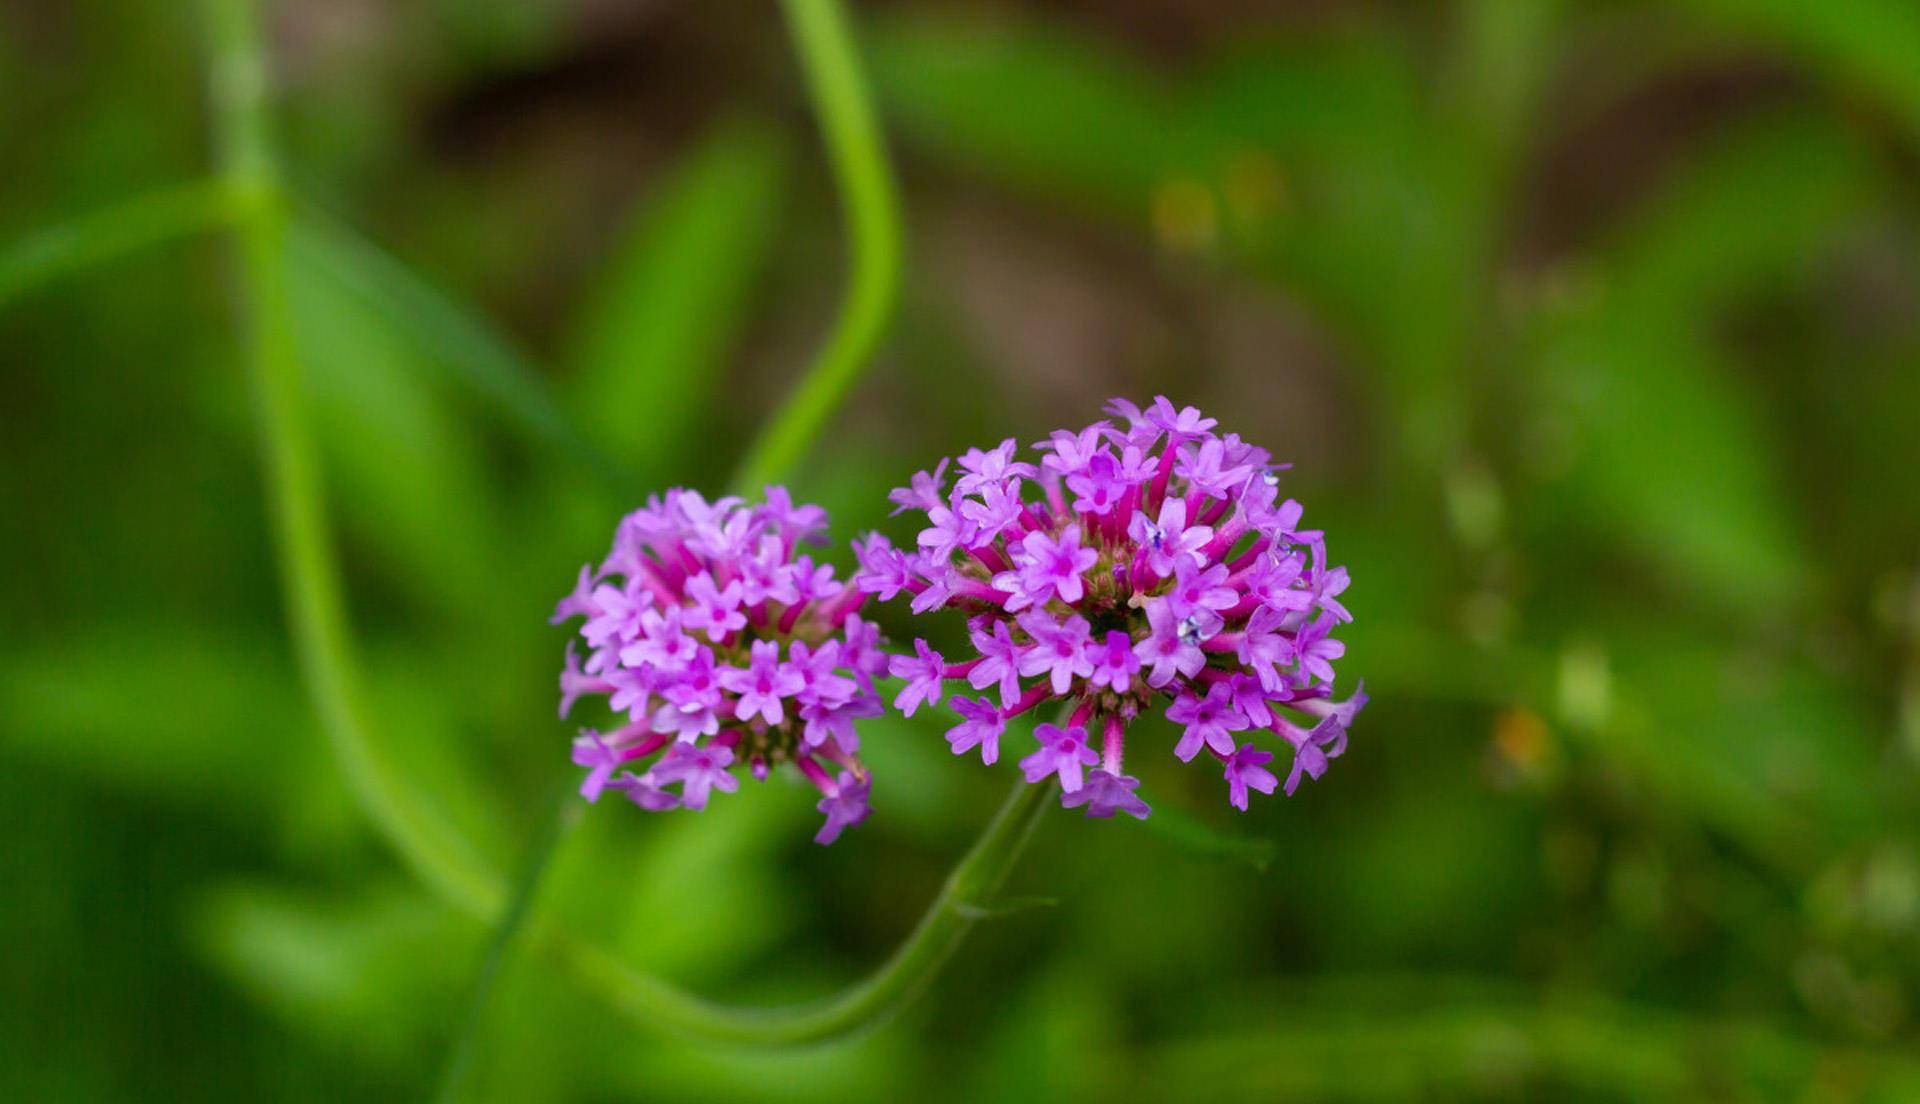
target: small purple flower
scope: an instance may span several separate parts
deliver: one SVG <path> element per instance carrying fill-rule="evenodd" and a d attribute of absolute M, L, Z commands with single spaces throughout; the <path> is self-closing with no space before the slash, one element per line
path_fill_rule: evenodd
<path fill-rule="evenodd" d="M 888 601 L 901 591 L 910 588 L 913 581 L 909 558 L 879 534 L 870 534 L 864 541 L 856 540 L 853 545 L 859 569 L 854 578 L 855 584 L 867 593 L 873 593 L 882 601 Z"/>
<path fill-rule="evenodd" d="M 602 584 L 594 588 L 591 600 L 595 612 L 582 627 L 581 634 L 590 647 L 597 650 L 609 644 L 630 640 L 639 630 L 641 616 L 651 604 L 652 594 L 644 585 L 632 584 L 621 587 Z"/>
<path fill-rule="evenodd" d="M 1013 639 L 1006 621 L 994 621 L 989 632 L 977 625 L 970 627 L 970 639 L 982 658 L 966 675 L 970 685 L 977 690 L 983 690 L 998 682 L 1002 707 L 1010 707 L 1019 699 L 1021 673 L 1019 669 L 1021 648 Z"/>
<path fill-rule="evenodd" d="M 592 618 L 598 612 L 591 597 L 595 582 L 595 575 L 591 565 L 583 565 L 580 570 L 574 590 L 557 604 L 550 618 L 549 624 L 557 625 L 576 615 Z"/>
<path fill-rule="evenodd" d="M 566 652 L 565 663 L 560 678 L 561 696 L 558 715 L 563 718 L 567 715 L 578 698 L 585 694 L 608 692 L 613 688 L 607 680 L 585 675 L 580 669 L 578 655 L 570 643 Z"/>
<path fill-rule="evenodd" d="M 1103 449 L 1092 455 L 1087 464 L 1066 479 L 1067 488 L 1076 495 L 1073 507 L 1076 512 L 1085 514 L 1106 515 L 1120 506 L 1132 488 L 1124 476 L 1119 462 L 1109 450 Z"/>
<path fill-rule="evenodd" d="M 945 734 L 954 754 L 964 754 L 976 746 L 980 747 L 983 763 L 990 766 L 997 761 L 999 737 L 1005 732 L 1006 717 L 987 701 L 972 699 L 956 695 L 952 700 L 952 707 L 963 719 L 961 724 L 955 726 Z"/>
<path fill-rule="evenodd" d="M 1264 767 L 1273 757 L 1272 753 L 1258 749 L 1253 744 L 1245 744 L 1238 747 L 1224 762 L 1224 776 L 1229 785 L 1229 802 L 1244 813 L 1248 808 L 1248 789 L 1271 795 L 1277 784 L 1276 777 Z M 1289 794 L 1293 787 L 1290 781 Z"/>
<path fill-rule="evenodd" d="M 580 788 L 581 795 L 589 802 L 596 801 L 611 777 L 624 761 L 620 754 L 610 747 L 598 731 L 587 729 L 574 741 L 572 755 L 573 763 L 590 769 Z"/>
<path fill-rule="evenodd" d="M 1243 581 L 1248 595 L 1264 606 L 1282 614 L 1304 611 L 1313 604 L 1313 594 L 1300 584 L 1304 562 L 1296 552 L 1281 556 L 1263 554 L 1254 567 L 1250 568 Z"/>
<path fill-rule="evenodd" d="M 1235 653 L 1242 663 L 1257 676 L 1263 688 L 1270 693 L 1278 693 L 1286 689 L 1286 670 L 1298 659 L 1295 640 L 1279 630 L 1285 616 L 1270 606 L 1263 606 L 1252 612 Z"/>
<path fill-rule="evenodd" d="M 652 772 L 660 783 L 680 782 L 682 786 L 682 802 L 687 809 L 703 810 L 712 789 L 731 794 L 737 791 L 740 782 L 725 769 L 734 761 L 732 749 L 719 745 L 699 747 L 685 743 L 675 743 L 656 765 Z"/>
<path fill-rule="evenodd" d="M 1189 487 L 1209 497 L 1229 499 L 1251 473 L 1250 468 L 1230 464 L 1226 457 L 1223 443 L 1217 439 L 1209 439 L 1187 454 L 1176 465 L 1175 472 L 1188 480 Z"/>
<path fill-rule="evenodd" d="M 788 549 L 798 542 L 817 541 L 827 526 L 827 512 L 816 504 L 795 503 L 789 491 L 783 486 L 769 485 L 763 491 L 764 504 L 749 514 L 749 525 L 772 528 Z"/>
<path fill-rule="evenodd" d="M 1077 527 L 1069 526 L 1056 538 L 1037 532 L 1027 534 L 1021 541 L 1022 561 L 1016 573 L 1018 586 L 1017 596 L 1023 600 L 1018 607 L 1009 601 L 1009 611 L 1029 605 L 1045 605 L 1053 596 L 1068 604 L 1078 603 L 1085 592 L 1082 575 L 1098 561 L 1098 551 L 1081 546 L 1081 536 Z"/>
<path fill-rule="evenodd" d="M 983 485 L 1003 481 L 1011 477 L 1035 477 L 1039 473 L 1033 465 L 1012 460 L 1019 445 L 1010 437 L 993 450 L 970 449 L 959 458 L 959 465 L 967 473 L 956 480 L 955 489 L 958 494 L 970 494 Z"/>
<path fill-rule="evenodd" d="M 645 775 L 636 775 L 631 772 L 622 772 L 618 777 L 607 783 L 606 788 L 623 794 L 636 805 L 647 811 L 663 811 L 679 807 L 681 803 L 680 796 L 660 787 L 658 779 L 650 772 Z"/>
<path fill-rule="evenodd" d="M 1185 500 L 1169 498 L 1161 507 L 1157 521 L 1150 519 L 1145 512 L 1135 512 L 1129 527 L 1129 536 L 1140 545 L 1152 570 L 1162 577 L 1173 575 L 1177 564 L 1184 562 L 1196 565 L 1204 562 L 1203 550 L 1213 538 L 1213 528 L 1202 525 L 1188 526 Z"/>
<path fill-rule="evenodd" d="M 1300 666 L 1310 678 L 1329 683 L 1335 678 L 1331 662 L 1345 654 L 1345 643 L 1327 637 L 1335 623 L 1335 616 L 1324 612 L 1321 617 L 1298 631 L 1294 644 Z"/>
<path fill-rule="evenodd" d="M 919 534 L 917 544 L 923 553 L 937 563 L 945 563 L 957 549 L 970 546 L 974 539 L 974 526 L 957 510 L 942 505 L 928 511 L 930 525 Z"/>
<path fill-rule="evenodd" d="M 1086 653 L 1091 628 L 1084 618 L 1073 616 L 1062 624 L 1037 610 L 1021 618 L 1020 624 L 1034 640 L 1033 646 L 1023 653 L 1018 663 L 1022 677 L 1047 673 L 1056 694 L 1065 694 L 1074 677 L 1092 675 L 1093 665 Z"/>
<path fill-rule="evenodd" d="M 770 725 L 781 725 L 786 718 L 781 698 L 795 696 L 805 685 L 804 676 L 779 660 L 779 645 L 773 641 L 759 640 L 751 644 L 749 665 L 745 669 L 723 668 L 719 674 L 720 686 L 739 695 L 734 716 L 744 721 L 760 716 Z"/>
<path fill-rule="evenodd" d="M 801 703 L 799 713 L 803 722 L 802 739 L 809 749 L 822 748 L 831 740 L 842 751 L 851 754 L 858 751 L 860 742 L 853 722 L 880 716 L 885 711 L 881 701 L 876 695 L 862 692 L 842 702 L 814 701 Z"/>
<path fill-rule="evenodd" d="M 1185 732 L 1175 748 L 1175 755 L 1183 761 L 1191 761 L 1204 744 L 1222 756 L 1232 754 L 1235 742 L 1229 733 L 1245 729 L 1248 723 L 1235 706 L 1231 689 L 1225 683 L 1214 683 L 1202 698 L 1184 694 L 1166 709 L 1166 717 L 1170 722 L 1185 726 Z"/>
<path fill-rule="evenodd" d="M 1141 669 L 1142 663 L 1134 651 L 1133 642 L 1124 631 L 1110 629 L 1103 644 L 1087 646 L 1084 653 L 1092 667 L 1090 682 L 1095 687 L 1106 687 L 1117 693 L 1125 693 L 1129 688 L 1132 676 Z"/>
<path fill-rule="evenodd" d="M 921 703 L 938 704 L 943 694 L 944 659 L 922 639 L 915 639 L 916 656 L 895 655 L 890 659 L 889 671 L 892 676 L 905 679 L 906 683 L 893 703 L 906 717 L 911 717 Z"/>
<path fill-rule="evenodd" d="M 842 771 L 838 777 L 833 791 L 822 797 L 816 807 L 827 818 L 813 840 L 818 844 L 828 845 L 835 841 L 844 829 L 858 824 L 866 819 L 870 811 L 869 801 L 870 781 L 865 778 L 857 778 L 850 772 Z"/>
<path fill-rule="evenodd" d="M 924 471 L 917 472 L 911 478 L 909 487 L 891 490 L 887 498 L 897 505 L 891 514 L 895 516 L 909 509 L 917 509 L 924 512 L 945 505 L 946 501 L 942 491 L 943 477 L 949 461 L 943 458 L 931 473 Z"/>
<path fill-rule="evenodd" d="M 691 662 L 700 648 L 696 640 L 684 632 L 681 611 L 676 608 L 661 613 L 649 609 L 641 614 L 639 636 L 619 650 L 620 665 L 631 668 L 649 666 L 662 669 L 670 669 Z"/>
<path fill-rule="evenodd" d="M 1218 611 L 1231 609 L 1239 602 L 1239 594 L 1227 584 L 1230 574 L 1225 565 L 1217 564 L 1201 569 L 1190 560 L 1183 559 L 1176 563 L 1175 584 L 1163 597 L 1171 613 L 1180 620 L 1194 617 L 1219 623 Z"/>
<path fill-rule="evenodd" d="M 842 625 L 842 646 L 841 655 L 847 667 L 868 681 L 881 676 L 886 670 L 888 658 L 881 648 L 881 637 L 877 624 L 863 620 L 856 614 L 849 614 Z"/>
<path fill-rule="evenodd" d="M 1285 792 L 1289 797 L 1293 794 L 1302 774 L 1316 781 L 1322 777 L 1331 759 L 1337 757 L 1345 748 L 1347 730 L 1330 717 L 1323 720 L 1311 730 L 1303 731 L 1292 725 L 1283 733 L 1294 746 L 1295 756 L 1285 787 Z"/>
<path fill-rule="evenodd" d="M 976 546 L 991 543 L 1019 522 L 1025 505 L 1018 493 L 1018 481 L 989 483 L 980 488 L 980 500 L 965 499 L 959 507 L 962 516 L 972 527 L 972 544 Z"/>
<path fill-rule="evenodd" d="M 1049 441 L 1036 447 L 1048 452 L 1041 466 L 1066 478 L 1082 470 L 1089 464 L 1093 455 L 1100 447 L 1110 427 L 1104 422 L 1097 422 L 1078 432 L 1063 430 L 1053 432 Z"/>
<path fill-rule="evenodd" d="M 1086 729 L 1078 727 L 1064 729 L 1051 724 L 1040 724 L 1034 733 L 1041 746 L 1039 750 L 1022 759 L 1020 765 L 1028 782 L 1033 783 L 1052 775 L 1057 775 L 1064 792 L 1070 794 L 1080 789 L 1083 783 L 1083 767 L 1092 766 L 1100 762 L 1100 757 L 1086 744 Z"/>
<path fill-rule="evenodd" d="M 1136 777 L 1114 774 L 1102 769 L 1095 769 L 1088 774 L 1085 785 L 1073 792 L 1063 794 L 1062 805 L 1067 808 L 1087 807 L 1086 815 L 1091 818 L 1110 818 L 1117 812 L 1125 812 L 1137 819 L 1146 820 L 1152 809 L 1134 791 L 1140 783 Z"/>
<path fill-rule="evenodd" d="M 1266 727 L 1270 725 L 1274 716 L 1265 688 L 1258 677 L 1235 673 L 1226 683 L 1231 689 L 1234 706 L 1252 727 Z"/>
<path fill-rule="evenodd" d="M 1205 654 L 1181 627 L 1180 619 L 1175 616 L 1170 606 L 1163 599 L 1149 599 L 1146 604 L 1146 615 L 1149 627 L 1149 636 L 1136 644 L 1136 653 L 1143 663 L 1151 667 L 1147 679 L 1148 685 L 1157 689 L 1171 685 L 1176 678 L 1193 678 L 1206 664 Z"/>
<path fill-rule="evenodd" d="M 1197 408 L 1190 406 L 1180 408 L 1177 412 L 1170 401 L 1164 396 L 1158 396 L 1144 414 L 1145 422 L 1172 436 L 1183 438 L 1192 438 L 1208 432 L 1217 424 L 1217 420 L 1204 417 Z"/>
<path fill-rule="evenodd" d="M 692 604 L 684 615 L 684 624 L 693 631 L 705 630 L 710 641 L 718 643 L 731 633 L 744 627 L 747 619 L 739 610 L 742 588 L 738 581 L 731 581 L 724 587 L 717 587 L 712 577 L 704 574 L 690 578 L 685 591 Z"/>

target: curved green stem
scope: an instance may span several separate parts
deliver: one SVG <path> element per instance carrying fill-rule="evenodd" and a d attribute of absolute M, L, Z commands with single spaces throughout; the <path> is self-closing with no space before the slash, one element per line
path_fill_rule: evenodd
<path fill-rule="evenodd" d="M 208 180 L 165 188 L 33 233 L 0 251 L 0 307 L 51 280 L 152 247 L 223 226 L 233 219 L 237 211 L 236 197 L 224 182 Z"/>
<path fill-rule="evenodd" d="M 1033 834 L 1056 792 L 1051 783 L 1031 785 L 1016 779 L 1012 792 L 965 857 L 958 863 L 916 927 L 887 961 L 862 981 L 821 1002 L 790 1007 L 753 1009 L 718 1005 L 686 994 L 630 969 L 600 949 L 551 935 L 547 945 L 619 1008 L 641 1020 L 709 1040 L 772 1046 L 804 1045 L 844 1037 L 878 1026 L 912 1001 L 933 980 L 973 925 L 991 911 L 991 902 Z"/>
<path fill-rule="evenodd" d="M 844 301 L 829 338 L 787 400 L 766 426 L 736 472 L 733 485 L 738 492 L 751 493 L 786 473 L 818 436 L 866 366 L 891 317 L 897 298 L 903 258 L 897 194 L 875 116 L 867 96 L 845 14 L 836 0 L 782 0 L 829 152 L 847 227 L 851 271 Z"/>
<path fill-rule="evenodd" d="M 304 682 L 353 796 L 388 843 L 419 879 L 451 904 L 485 921 L 500 920 L 491 956 L 497 963 L 523 925 L 620 1008 L 647 1024 L 685 1034 L 738 1043 L 789 1045 L 833 1038 L 873 1025 L 900 1008 L 929 983 L 976 920 L 1029 839 L 1053 788 L 1021 784 L 954 872 L 915 930 L 871 977 L 820 1003 L 769 1010 L 722 1006 L 630 969 L 604 950 L 554 927 L 522 924 L 549 845 L 537 845 L 510 907 L 504 879 L 378 749 L 355 657 L 315 451 L 304 417 L 301 374 L 287 285 L 288 213 L 268 142 L 265 65 L 251 0 L 205 0 L 213 41 L 211 101 L 216 115 L 221 183 L 238 202 L 233 219 L 246 343 L 270 512 L 290 626 Z M 805 409 L 768 430 L 783 442 L 754 449 L 767 471 L 780 471 L 817 431 L 873 338 L 829 354 L 801 391 Z M 846 48 L 844 30 L 828 0 L 792 0 L 802 49 Z M 852 327 L 874 331 L 892 293 L 857 279 L 850 314 L 875 319 Z M 860 175 L 885 187 L 884 165 L 868 165 Z M 823 372 L 842 381 L 822 391 L 816 378 Z M 850 57 L 825 67 L 848 76 Z M 892 261 L 879 268 L 890 287 Z M 844 87 L 834 94 L 844 114 Z M 880 222 L 892 226 L 890 204 Z"/>
<path fill-rule="evenodd" d="M 449 825 L 417 799 L 371 738 L 362 680 L 354 662 L 315 450 L 304 419 L 303 393 L 286 272 L 287 213 L 270 154 L 265 103 L 267 73 L 250 0 L 206 0 L 213 52 L 210 90 L 221 180 L 239 203 L 234 224 L 246 357 L 253 393 L 274 538 L 282 569 L 282 586 L 300 670 L 331 747 L 355 798 L 411 870 L 450 902 L 483 916 L 495 913 L 504 897 L 502 881 Z"/>
<path fill-rule="evenodd" d="M 580 807 L 572 784 L 560 786 L 530 846 L 520 876 L 486 950 L 473 985 L 462 1027 L 449 1049 L 435 1100 L 448 1104 L 458 1100 L 475 1061 L 487 1007 L 504 963 L 512 955 L 516 938 L 531 911 L 542 875 L 559 840 L 579 815 Z"/>

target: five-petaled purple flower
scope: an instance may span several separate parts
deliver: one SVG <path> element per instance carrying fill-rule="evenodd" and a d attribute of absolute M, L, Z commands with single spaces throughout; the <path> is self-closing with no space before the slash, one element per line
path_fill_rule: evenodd
<path fill-rule="evenodd" d="M 1083 786 L 1083 769 L 1099 762 L 1100 758 L 1087 744 L 1085 729 L 1077 727 L 1063 729 L 1053 724 L 1040 724 L 1034 733 L 1041 746 L 1039 750 L 1022 759 L 1020 765 L 1029 783 L 1057 775 L 1064 792 L 1071 794 Z"/>
<path fill-rule="evenodd" d="M 573 746 L 573 761 L 588 770 L 580 792 L 591 801 L 607 790 L 621 793 L 645 810 L 703 809 L 713 792 L 735 793 L 740 766 L 761 779 L 780 763 L 791 763 L 821 792 L 826 824 L 815 838 L 825 844 L 865 817 L 871 778 L 858 757 L 854 720 L 878 715 L 884 706 L 874 682 L 888 669 L 876 628 L 856 615 L 869 593 L 916 582 L 903 557 L 889 548 L 862 555 L 861 587 L 847 587 L 798 548 L 821 538 L 827 515 L 817 506 L 795 503 L 783 488 L 769 487 L 761 505 L 730 497 L 710 502 L 690 490 L 673 489 L 622 520 L 605 561 L 582 568 L 571 593 L 555 608 L 555 622 L 581 616 L 586 659 L 571 644 L 560 680 L 562 716 L 582 697 L 600 696 L 625 722 L 603 733 L 588 729 Z M 904 505 L 937 505 L 941 467 L 895 498 Z"/>
<path fill-rule="evenodd" d="M 1149 813 L 1122 767 L 1126 731 L 1142 712 L 1158 709 L 1182 731 L 1172 750 L 1184 761 L 1206 752 L 1222 767 L 1233 806 L 1245 809 L 1249 793 L 1276 790 L 1269 751 L 1235 737 L 1252 730 L 1294 757 L 1284 789 L 1291 794 L 1302 777 L 1318 778 L 1340 753 L 1365 694 L 1333 701 L 1334 665 L 1345 648 L 1332 634 L 1352 617 L 1341 600 L 1349 575 L 1328 561 L 1323 533 L 1300 528 L 1301 506 L 1279 494 L 1284 466 L 1201 413 L 1159 397 L 1144 410 L 1122 399 L 1108 405 L 1112 420 L 1055 432 L 1035 447 L 1039 463 L 1020 463 L 1013 441 L 958 457 L 959 479 L 947 490 L 945 460 L 890 497 L 927 520 L 906 552 L 876 533 L 856 542 L 856 588 L 885 602 L 906 593 L 916 614 L 947 606 L 965 613 L 971 652 L 952 664 L 917 642 L 917 655 L 897 658 L 893 673 L 909 679 L 898 700 L 906 712 L 939 700 L 941 679 L 962 677 L 989 697 L 951 699 L 962 720 L 947 735 L 956 754 L 975 748 L 991 763 L 1008 720 L 1057 698 L 1064 702 L 1064 722 L 1035 730 L 1041 747 L 1019 764 L 1030 782 L 1058 778 L 1067 804 L 1097 816 Z"/>

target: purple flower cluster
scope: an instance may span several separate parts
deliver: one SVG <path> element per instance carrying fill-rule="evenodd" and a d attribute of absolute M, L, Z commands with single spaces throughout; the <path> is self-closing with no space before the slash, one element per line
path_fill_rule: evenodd
<path fill-rule="evenodd" d="M 817 505 L 795 505 L 782 487 L 769 487 L 759 506 L 729 496 L 710 503 L 691 490 L 675 489 L 622 519 L 605 562 L 581 569 L 575 588 L 555 609 L 554 624 L 581 615 L 586 659 L 570 644 L 560 681 L 562 717 L 582 695 L 606 695 L 608 707 L 627 722 L 604 733 L 586 729 L 574 743 L 572 761 L 588 770 L 580 792 L 590 801 L 613 789 L 646 810 L 703 809 L 713 791 L 734 793 L 740 784 L 732 769 L 743 764 L 762 781 L 776 764 L 792 763 L 822 794 L 818 807 L 827 820 L 814 839 L 824 845 L 868 815 L 869 773 L 859 760 L 855 721 L 883 711 L 873 680 L 887 667 L 877 628 L 855 614 L 866 597 L 796 548 L 820 540 L 827 516 Z"/>
<path fill-rule="evenodd" d="M 1274 754 L 1239 736 L 1264 730 L 1290 747 L 1293 762 L 1283 788 L 1291 795 L 1303 775 L 1317 779 L 1345 747 L 1347 728 L 1367 699 L 1359 688 L 1346 702 L 1332 702 L 1333 664 L 1345 651 L 1332 632 L 1352 617 L 1338 598 L 1348 585 L 1346 570 L 1329 564 L 1321 532 L 1299 529 L 1302 507 L 1279 496 L 1279 470 L 1266 451 L 1215 429 L 1216 421 L 1160 397 L 1145 411 L 1121 399 L 1108 406 L 1122 425 L 1101 421 L 1035 445 L 1037 463 L 1020 460 L 1015 440 L 959 456 L 953 487 L 945 489 L 948 460 L 891 493 L 898 510 L 924 511 L 927 521 L 912 549 L 899 549 L 877 533 L 856 542 L 856 588 L 885 602 L 906 594 L 916 614 L 950 606 L 968 614 L 969 655 L 953 663 L 919 640 L 913 655 L 892 657 L 889 673 L 906 681 L 894 704 L 906 714 L 943 699 L 947 680 L 961 679 L 988 696 L 951 698 L 961 722 L 946 737 L 957 755 L 976 749 L 992 765 L 1009 719 L 1057 698 L 1072 704 L 1066 727 L 1042 724 L 1035 732 L 1040 748 L 1019 763 L 1030 783 L 1058 777 L 1066 807 L 1086 806 L 1089 816 L 1149 814 L 1122 765 L 1125 732 L 1136 715 L 1164 701 L 1164 716 L 1182 730 L 1173 754 L 1187 762 L 1204 750 L 1221 766 L 1232 805 L 1245 811 L 1249 792 L 1272 793 L 1280 782 L 1267 766 Z"/>

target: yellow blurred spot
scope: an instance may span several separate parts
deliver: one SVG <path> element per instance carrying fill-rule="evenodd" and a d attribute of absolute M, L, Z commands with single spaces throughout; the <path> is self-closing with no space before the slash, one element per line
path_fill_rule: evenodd
<path fill-rule="evenodd" d="M 1256 226 L 1266 223 L 1285 210 L 1289 198 L 1284 174 L 1278 161 L 1262 151 L 1249 149 L 1236 152 L 1227 164 L 1223 182 L 1223 190 L 1228 207 L 1244 222 Z"/>
<path fill-rule="evenodd" d="M 1511 707 L 1502 711 L 1495 719 L 1492 736 L 1494 745 L 1500 755 L 1509 762 L 1524 769 L 1533 769 L 1541 766 L 1551 751 L 1552 736 L 1545 723 L 1537 713 L 1523 707 Z"/>
<path fill-rule="evenodd" d="M 1218 213 L 1214 197 L 1204 184 L 1191 178 L 1173 178 L 1159 185 L 1152 198 L 1151 215 L 1154 234 L 1164 248 L 1185 251 L 1198 251 L 1213 245 L 1218 235 Z"/>

